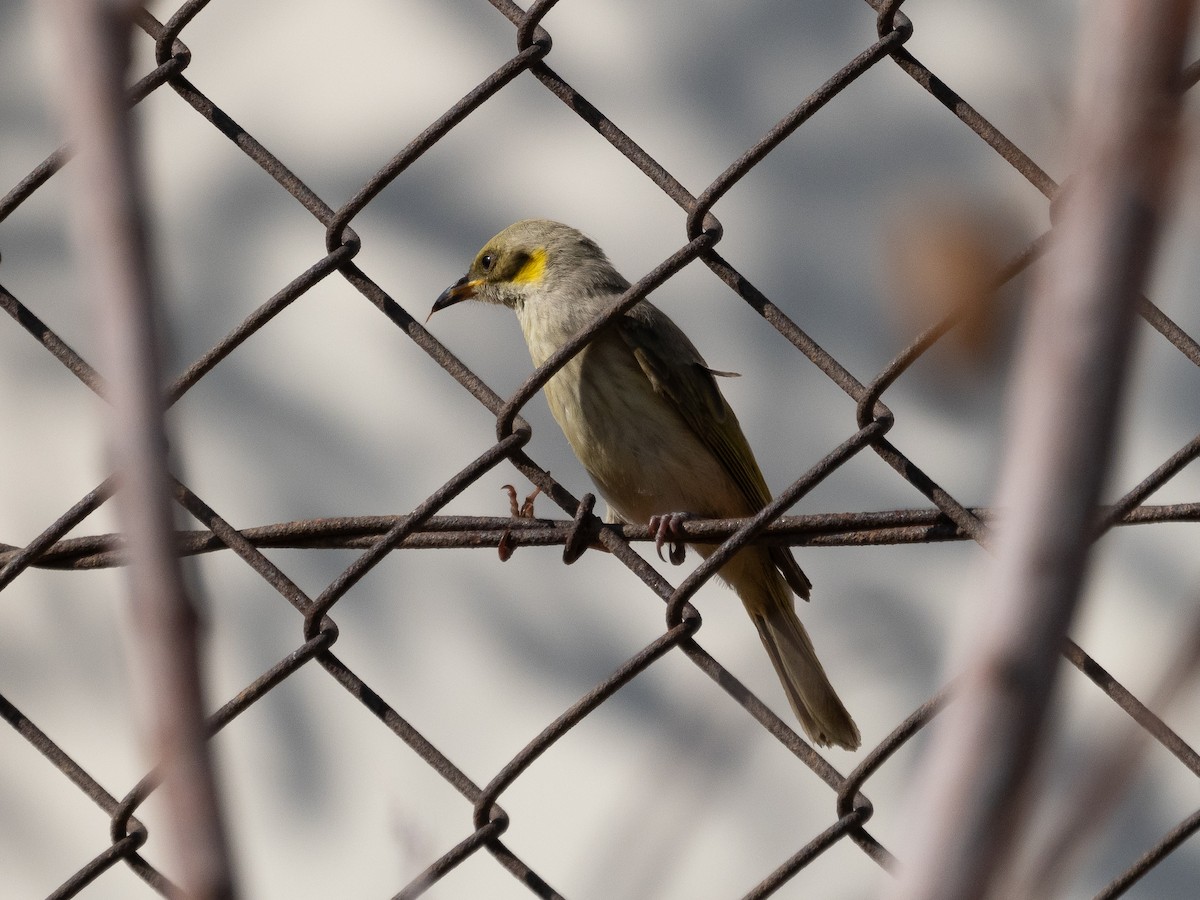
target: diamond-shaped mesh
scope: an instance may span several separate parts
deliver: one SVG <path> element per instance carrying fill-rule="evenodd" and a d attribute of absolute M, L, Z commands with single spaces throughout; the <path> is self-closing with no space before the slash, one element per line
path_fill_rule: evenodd
<path fill-rule="evenodd" d="M 715 845 L 738 857 L 741 872 L 748 866 L 755 879 L 744 884 L 746 897 L 798 889 L 796 896 L 834 896 L 871 882 L 862 863 L 886 869 L 894 860 L 871 819 L 891 804 L 893 818 L 902 819 L 903 794 L 871 790 L 888 767 L 902 764 L 892 758 L 922 731 L 945 702 L 945 691 L 933 683 L 922 688 L 927 700 L 915 709 L 889 707 L 883 692 L 868 704 L 844 690 L 869 743 L 848 773 L 837 768 L 773 711 L 736 673 L 746 669 L 739 663 L 723 663 L 690 602 L 711 566 L 672 583 L 644 558 L 638 544 L 652 537 L 645 527 L 602 526 L 590 496 L 579 498 L 574 475 L 552 478 L 533 438 L 538 431 L 537 394 L 553 369 L 545 366 L 514 389 L 498 389 L 436 339 L 423 320 L 434 294 L 394 297 L 373 267 L 371 239 L 358 237 L 354 228 L 397 191 L 443 193 L 448 218 L 467 219 L 471 197 L 490 189 L 485 178 L 463 186 L 440 183 L 429 162 L 453 163 L 465 151 L 457 135 L 471 129 L 472 117 L 504 104 L 506 91 L 540 91 L 538 107 L 547 118 L 563 115 L 564 106 L 586 132 L 564 140 L 564 154 L 580 139 L 603 146 L 679 208 L 672 250 L 643 272 L 626 272 L 635 283 L 628 303 L 704 267 L 717 279 L 705 278 L 706 290 L 738 305 L 743 324 L 755 314 L 784 340 L 772 343 L 771 361 L 795 350 L 800 365 L 794 381 L 807 392 L 816 379 L 826 379 L 839 392 L 840 420 L 821 423 L 816 430 L 823 444 L 808 443 L 785 474 L 790 482 L 777 491 L 777 499 L 740 539 L 774 540 L 814 548 L 857 548 L 856 565 L 868 565 L 877 552 L 881 567 L 898 548 L 957 541 L 983 544 L 991 513 L 948 487 L 958 476 L 922 464 L 920 453 L 908 452 L 896 426 L 903 423 L 905 410 L 891 398 L 968 325 L 961 310 L 909 335 L 909 344 L 864 377 L 851 370 L 866 371 L 863 355 L 842 361 L 813 338 L 800 305 L 780 296 L 777 287 L 757 281 L 753 262 L 722 250 L 739 226 L 717 220 L 722 198 L 736 198 L 758 166 L 767 165 L 791 137 L 838 105 L 871 102 L 881 68 L 903 72 L 927 95 L 926 104 L 941 104 L 958 131 L 968 130 L 1048 199 L 1057 189 L 1052 179 L 1016 144 L 905 48 L 914 34 L 913 22 L 889 8 L 882 12 L 860 3 L 864 37 L 860 50 L 829 69 L 823 83 L 756 139 L 737 138 L 744 151 L 729 153 L 718 176 L 689 189 L 697 178 L 672 174 L 672 166 L 658 159 L 558 71 L 571 69 L 570 52 L 551 47 L 552 20 L 541 22 L 556 4 L 538 2 L 527 12 L 505 0 L 490 0 L 499 15 L 461 25 L 461 44 L 438 49 L 444 60 L 455 66 L 483 41 L 479 32 L 515 36 L 515 51 L 456 103 L 431 118 L 428 127 L 358 185 L 317 184 L 296 173 L 319 171 L 311 158 L 277 156 L 256 126 L 256 104 L 269 99 L 290 50 L 286 39 L 255 31 L 263 22 L 246 23 L 246 40 L 260 43 L 263 84 L 247 81 L 219 106 L 200 79 L 191 80 L 204 55 L 206 19 L 249 14 L 237 4 L 188 2 L 178 8 L 140 14 L 138 39 L 153 42 L 155 63 L 129 90 L 132 102 L 154 107 L 145 114 L 188 112 L 194 122 L 178 128 L 181 142 L 194 139 L 185 127 L 212 128 L 229 140 L 229 152 L 244 155 L 241 167 L 256 165 L 276 182 L 291 208 L 288 228 L 308 227 L 305 213 L 320 224 L 312 230 L 310 257 L 290 270 L 290 280 L 250 313 L 218 295 L 206 299 L 223 314 L 225 330 L 175 376 L 165 390 L 171 404 L 207 388 L 219 403 L 224 391 L 242 390 L 246 376 L 258 374 L 262 392 L 286 393 L 290 373 L 312 362 L 316 366 L 321 348 L 313 347 L 313 359 L 282 358 L 270 340 L 273 330 L 292 327 L 290 318 L 311 298 L 320 303 L 323 291 L 335 285 L 340 293 L 338 315 L 360 316 L 362 300 L 383 314 L 372 326 L 404 342 L 405 359 L 421 353 L 444 371 L 440 384 L 447 416 L 468 419 L 475 414 L 472 403 L 487 413 L 479 421 L 495 420 L 495 439 L 476 427 L 468 447 L 461 444 L 468 429 L 447 429 L 443 421 L 417 421 L 399 383 L 407 372 L 382 390 L 393 391 L 405 431 L 390 462 L 405 497 L 418 497 L 401 515 L 364 514 L 354 507 L 336 509 L 337 515 L 237 524 L 209 504 L 232 494 L 246 473 L 228 473 L 229 483 L 219 483 L 201 463 L 194 482 L 184 470 L 176 473 L 175 499 L 190 518 L 180 535 L 181 552 L 187 556 L 214 554 L 241 561 L 236 576 L 227 567 L 205 577 L 211 593 L 220 594 L 222 578 L 246 593 L 245 571 L 256 573 L 259 588 L 282 602 L 263 613 L 277 644 L 246 657 L 255 660 L 250 677 L 224 672 L 219 683 L 241 685 L 217 697 L 223 705 L 211 717 L 212 738 L 218 759 L 243 725 L 304 735 L 307 740 L 352 741 L 352 731 L 328 714 L 298 707 L 292 683 L 329 676 L 348 706 L 357 701 L 377 722 L 396 749 L 385 756 L 403 775 L 375 772 L 368 776 L 407 809 L 388 841 L 395 842 L 397 859 L 323 860 L 320 833 L 327 828 L 380 829 L 379 814 L 311 823 L 314 844 L 293 866 L 331 869 L 357 897 L 358 867 L 372 867 L 376 884 L 393 877 L 396 896 L 477 896 L 478 885 L 505 869 L 516 880 L 495 885 L 496 897 L 510 890 L 551 897 L 576 893 L 559 882 L 565 865 L 558 852 L 539 846 L 536 831 L 519 836 L 523 816 L 549 818 L 539 828 L 555 829 L 570 803 L 601 804 L 597 794 L 575 796 L 576 789 L 596 779 L 612 778 L 597 767 L 561 773 L 555 751 L 576 734 L 579 741 L 595 741 L 592 718 L 604 716 L 606 706 L 624 705 L 622 715 L 646 729 L 663 729 L 661 749 L 678 754 L 699 713 L 671 711 L 671 716 L 645 715 L 637 720 L 638 693 L 656 690 L 645 686 L 651 672 L 684 659 L 709 678 L 746 714 L 720 714 L 720 727 L 743 731 L 715 739 L 710 732 L 693 746 L 698 757 L 738 755 L 721 742 L 746 742 L 761 754 L 787 753 L 798 785 L 779 786 L 782 813 L 764 809 L 775 798 L 723 790 L 719 776 L 686 774 L 694 760 L 658 758 L 652 766 L 644 756 L 602 761 L 637 782 L 647 811 L 701 820 L 701 806 L 719 804 L 739 805 L 745 845 L 730 849 L 730 835 L 701 837 L 676 860 L 665 845 L 653 874 L 611 876 L 622 886 L 613 896 L 681 896 L 671 885 L 683 866 L 714 880 L 728 865 Z M 373 630 L 365 612 L 351 609 L 356 591 L 388 579 L 400 585 L 394 590 L 404 603 L 440 603 L 436 590 L 406 582 L 402 570 L 416 551 L 471 552 L 489 557 L 500 547 L 502 559 L 537 553 L 528 547 L 563 546 L 563 561 L 575 569 L 555 570 L 551 586 L 529 586 L 567 597 L 579 590 L 577 578 L 604 579 L 608 593 L 636 594 L 638 581 L 667 603 L 666 624 L 614 658 L 610 640 L 600 659 L 580 662 L 585 669 L 605 672 L 579 689 L 569 683 L 570 696 L 577 698 L 561 715 L 531 720 L 521 697 L 510 697 L 511 707 L 489 713 L 519 723 L 523 746 L 476 748 L 489 743 L 486 716 L 474 705 L 475 729 L 414 721 L 409 711 L 414 693 L 438 694 L 442 687 L 433 672 L 421 680 L 422 643 L 446 640 L 446 654 L 458 645 L 441 635 L 396 637 L 408 660 L 395 663 L 415 681 L 394 680 L 387 664 L 369 655 L 343 656 L 336 645 Z M 7 769 L 18 772 L 46 768 L 84 795 L 112 820 L 96 826 L 93 859 L 80 859 L 74 871 L 62 870 L 61 856 L 38 873 L 48 885 L 61 882 L 56 897 L 108 886 L 114 895 L 132 896 L 145 887 L 132 879 L 117 882 L 123 866 L 135 873 L 147 887 L 165 895 L 172 888 L 162 863 L 156 861 L 152 809 L 144 817 L 141 805 L 154 795 L 153 781 L 141 782 L 134 752 L 117 765 L 90 762 L 87 745 L 66 746 L 54 739 L 58 721 L 42 722 L 37 706 L 9 698 L 33 696 L 22 684 L 0 684 L 0 709 L 22 739 L 46 757 L 6 751 Z M 122 564 L 118 538 L 96 525 L 115 488 L 111 477 L 100 481 L 22 546 L 0 546 L 0 612 L 29 602 L 21 589 L 43 570 L 70 570 L 71 580 L 32 589 L 32 598 L 69 589 L 87 595 L 89 579 Z M 1200 435 L 1173 449 L 1158 467 L 1132 480 L 1137 481 L 1105 511 L 1108 526 L 1141 526 L 1137 531 L 1164 536 L 1153 546 L 1158 557 L 1188 554 L 1171 523 L 1196 522 L 1200 503 L 1148 503 L 1200 453 Z M 1071 642 L 1064 655 L 1089 681 L 1087 704 L 1101 697 L 1171 754 L 1173 784 L 1181 797 L 1195 791 L 1200 756 L 1157 714 L 1081 646 Z M 70 320 L 78 311 L 36 291 L 0 288 L 0 300 L 14 327 L 7 330 L 30 338 L 92 391 L 103 392 L 103 376 L 60 335 L 86 332 Z M 1166 858 L 1194 878 L 1198 864 L 1184 842 L 1200 827 L 1200 811 L 1156 832 L 1150 844 L 1125 841 L 1108 848 L 1102 870 L 1102 896 L 1118 896 Z M 879 512 L 834 509 L 804 515 L 784 515 L 837 474 L 882 461 L 910 507 Z M 0 199 L 0 219 L 7 233 L 38 224 L 40 215 L 28 212 L 60 182 L 71 152 L 59 148 Z M 1145 343 L 1155 342 L 1151 357 L 1157 366 L 1168 347 L 1172 379 L 1186 379 L 1200 366 L 1200 345 L 1148 298 L 1140 306 Z M 540 490 L 535 519 L 450 511 L 459 497 L 482 497 L 470 490 L 478 484 L 495 493 L 505 480 L 514 481 L 510 465 Z M 260 797 L 253 789 L 226 806 L 236 857 L 260 845 L 244 838 L 256 829 L 270 831 L 272 815 L 285 815 L 252 807 Z M 405 801 L 394 777 L 420 782 L 424 775 L 412 773 L 415 759 L 461 797 L 422 809 L 424 800 Z M 804 815 L 781 840 L 788 852 L 745 863 L 747 847 L 776 846 L 756 835 L 797 803 L 805 805 Z M 338 433 L 339 423 L 329 423 L 330 436 L 315 436 L 287 423 L 288 408 L 303 407 L 305 396 L 282 397 L 278 401 L 279 419 L 295 430 L 295 441 L 328 441 L 331 459 L 354 444 L 354 433 Z M 587 829 L 588 810 L 563 822 L 563 830 L 581 833 L 580 843 L 600 861 L 620 855 Z M 542 123 L 499 116 L 487 124 L 497 145 L 537 130 Z M 412 454 L 444 457 L 436 485 L 405 481 Z M 1033 241 L 999 269 L 997 282 L 1017 279 L 1042 249 L 1040 240 Z M 744 526 L 742 522 L 688 522 L 689 535 L 719 542 Z M 99 730 L 126 728 L 124 713 L 87 713 L 74 728 Z M 57 799 L 35 814 L 44 823 L 53 823 L 58 810 L 77 818 L 77 810 Z M 172 190 L 150 197 L 158 220 L 170 221 Z M 173 430 L 185 457 L 200 455 L 186 426 Z M 795 396 L 773 396 L 784 429 L 790 422 Z M 657 767 L 685 770 L 688 800 Z M 361 161 L 369 151 L 347 148 L 347 162 L 338 174 L 362 170 Z M 461 247 L 461 260 L 444 273 L 448 285 L 475 252 L 476 246 Z M 840 658 L 834 646 L 823 651 L 834 675 L 854 664 Z M 223 375 L 230 363 L 269 354 L 259 365 Z M 603 323 L 600 321 L 560 353 L 559 360 L 581 347 Z M 358 23 L 363 28 L 392 28 L 403 42 L 404 26 L 396 21 Z M 322 498 L 320 484 L 292 483 L 290 490 Z M 822 621 L 850 613 L 853 598 L 844 598 Z M 7 254 L 0 272 L 20 272 L 20 255 Z M 409 84 L 414 104 L 424 103 L 426 85 L 414 81 Z M 337 558 L 340 572 L 330 579 L 324 564 L 308 560 Z M 5 655 L 17 653 L 14 633 L 0 636 Z M 469 313 L 456 322 L 437 323 L 441 334 L 453 334 Z M 209 621 L 215 639 L 234 638 L 217 621 Z M 771 14 L 821 17 L 815 7 Z M 651 815 L 644 810 L 630 823 L 635 836 Z M 1170 648 L 1140 648 L 1144 657 L 1166 656 Z M 493 593 L 519 592 L 521 575 Z M 177 345 L 190 351 L 195 333 L 179 334 Z M 1154 435 L 1156 448 L 1178 429 L 1164 425 L 1162 435 Z M 591 882 L 592 896 L 605 896 L 604 878 Z M 409 4 L 396 17 L 420 15 L 420 4 Z M 280 468 L 289 466 L 287 447 L 277 448 Z M 887 626 L 878 624 L 869 645 L 877 646 Z M 839 873 L 855 868 L 859 874 L 838 886 Z M 424 786 L 409 796 L 427 798 L 437 789 Z M 297 130 L 303 127 L 303 102 L 296 102 Z M 210 667 L 228 657 L 210 648 Z M 227 607 L 213 602 L 209 615 L 217 619 Z M 1188 87 L 1200 76 L 1200 66 L 1188 69 Z M 637 201 L 630 201 L 630 222 L 638 223 Z M 473 224 L 455 229 L 488 237 Z M 205 179 L 204 171 L 183 172 L 179 177 Z M 215 244 L 225 223 L 211 222 Z M 437 703 L 452 708 L 455 698 L 444 695 Z M 206 73 L 219 70 L 220 61 L 207 61 Z M 705 350 L 723 368 L 721 351 Z M 229 264 L 256 266 L 241 255 Z M 756 445 L 770 443 L 771 436 L 752 436 Z M 57 416 L 54 404 L 45 404 L 43 415 Z M 886 723 L 869 719 L 887 708 Z M 670 128 L 670 110 L 661 110 L 665 128 Z M 221 441 L 221 435 L 206 435 L 200 443 Z M 523 783 L 540 785 L 530 798 Z M 898 181 L 906 178 L 900 167 L 890 174 Z M 834 643 L 817 634 L 818 648 Z M 447 574 L 447 593 L 453 593 L 453 574 Z M 221 186 L 236 199 L 237 185 Z M 480 131 L 469 131 L 469 142 L 480 140 Z M 489 617 L 479 626 L 500 629 Z M 197 32 L 194 57 L 189 32 Z M 428 384 L 427 371 L 413 383 Z M 321 66 L 321 59 L 308 59 L 307 66 Z M 53 629 L 38 633 L 51 642 Z M 21 654 L 37 653 L 27 642 Z M 400 45 L 397 54 L 417 51 Z"/>

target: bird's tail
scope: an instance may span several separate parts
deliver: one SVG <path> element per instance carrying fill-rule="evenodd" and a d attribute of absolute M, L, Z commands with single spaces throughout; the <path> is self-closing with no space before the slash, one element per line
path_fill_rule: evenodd
<path fill-rule="evenodd" d="M 859 730 L 829 681 L 806 631 L 795 612 L 793 594 L 774 566 L 749 564 L 745 559 L 742 577 L 733 579 L 722 573 L 736 589 L 753 621 L 793 709 L 805 733 L 819 746 L 835 745 L 850 750 L 858 749 L 861 741 Z M 732 565 L 737 569 L 739 560 L 735 557 Z"/>

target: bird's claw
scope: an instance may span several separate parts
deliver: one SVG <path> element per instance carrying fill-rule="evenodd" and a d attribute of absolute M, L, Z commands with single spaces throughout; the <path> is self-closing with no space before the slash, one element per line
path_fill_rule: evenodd
<path fill-rule="evenodd" d="M 509 495 L 511 516 L 515 518 L 534 519 L 534 502 L 536 497 L 542 489 L 536 486 L 520 505 L 518 506 L 516 488 L 508 483 L 501 487 Z M 506 528 L 500 536 L 497 547 L 500 560 L 505 561 L 511 558 L 514 551 L 511 541 L 511 534 Z"/>
<path fill-rule="evenodd" d="M 511 517 L 516 518 L 534 518 L 534 502 L 536 497 L 541 491 L 540 486 L 536 486 L 533 490 L 518 507 L 516 488 L 510 484 L 506 484 L 501 487 L 509 495 Z"/>
<path fill-rule="evenodd" d="M 654 534 L 656 551 L 660 560 L 669 561 L 673 565 L 680 565 L 685 559 L 685 548 L 681 525 L 690 515 L 686 513 L 678 512 L 651 516 L 647 528 Z M 667 558 L 663 557 L 663 546 L 669 542 L 670 546 Z"/>

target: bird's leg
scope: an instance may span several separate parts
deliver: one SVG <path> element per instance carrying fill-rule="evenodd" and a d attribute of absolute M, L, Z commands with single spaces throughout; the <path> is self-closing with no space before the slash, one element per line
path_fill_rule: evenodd
<path fill-rule="evenodd" d="M 654 534 L 656 550 L 660 559 L 664 559 L 662 549 L 664 545 L 669 541 L 671 545 L 667 556 L 671 564 L 680 565 L 685 559 L 685 548 L 681 526 L 684 521 L 690 517 L 690 513 L 680 512 L 671 513 L 651 516 L 647 527 Z"/>

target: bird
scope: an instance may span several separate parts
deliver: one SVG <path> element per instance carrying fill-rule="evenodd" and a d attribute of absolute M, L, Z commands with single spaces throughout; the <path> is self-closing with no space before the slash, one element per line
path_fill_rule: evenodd
<path fill-rule="evenodd" d="M 674 548 L 685 517 L 728 518 L 753 516 L 771 501 L 769 490 L 741 426 L 717 384 L 717 377 L 735 374 L 711 369 L 683 331 L 661 310 L 644 298 L 614 320 L 548 380 L 543 389 L 552 414 L 575 454 L 608 505 L 607 522 L 651 525 L 659 552 L 669 538 Z M 438 296 L 429 315 L 469 299 L 514 310 L 536 367 L 616 302 L 629 286 L 597 243 L 573 227 L 545 219 L 526 219 L 504 228 L 481 248 L 466 274 Z M 738 551 L 716 574 L 740 596 L 803 730 L 816 745 L 858 749 L 861 734 L 823 670 L 809 635 L 795 612 L 795 595 L 808 601 L 812 585 L 787 547 L 750 545 Z M 717 547 L 693 543 L 690 548 L 706 559 Z"/>

